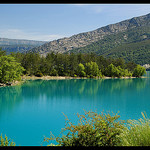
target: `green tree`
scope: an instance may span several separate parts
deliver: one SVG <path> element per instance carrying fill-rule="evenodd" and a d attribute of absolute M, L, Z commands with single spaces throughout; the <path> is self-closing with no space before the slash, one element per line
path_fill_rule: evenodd
<path fill-rule="evenodd" d="M 123 77 L 121 76 L 126 77 L 132 77 L 132 74 L 129 70 L 128 72 L 128 69 L 124 69 L 119 66 L 118 65 L 115 69 L 115 77 Z"/>
<path fill-rule="evenodd" d="M 71 53 L 69 59 L 70 69 L 69 67 L 70 71 L 70 76 L 74 76 L 78 65 L 77 59 L 77 55 L 76 55 L 73 53 Z"/>
<path fill-rule="evenodd" d="M 86 75 L 85 70 L 84 72 L 85 68 L 84 65 L 81 63 L 80 63 L 77 68 L 77 75 L 81 77 L 85 77 Z"/>
<path fill-rule="evenodd" d="M 56 56 L 54 52 L 50 52 L 52 53 L 48 53 L 45 58 L 45 62 L 46 61 L 44 65 L 43 63 L 41 64 L 45 66 L 43 66 L 45 69 L 45 73 L 42 74 L 48 75 L 52 75 L 53 74 L 54 76 L 55 72 L 54 69 L 56 60 Z"/>
<path fill-rule="evenodd" d="M 146 69 L 143 67 L 139 65 L 137 65 L 133 72 L 133 76 L 135 77 L 139 77 L 145 74 L 146 73 Z"/>
<path fill-rule="evenodd" d="M 111 77 L 115 77 L 116 72 L 116 68 L 112 63 L 109 65 L 108 66 L 105 70 L 105 75 Z"/>
<path fill-rule="evenodd" d="M 29 52 L 29 53 L 24 54 L 24 56 L 22 60 L 22 63 L 21 63 L 24 68 L 26 69 L 26 73 L 30 75 L 35 75 L 39 69 L 40 67 L 40 61 L 41 59 L 39 54 L 37 53 L 33 53 Z"/>
<path fill-rule="evenodd" d="M 127 77 L 125 76 L 131 77 L 132 75 L 133 74 L 129 71 L 127 70 L 129 69 L 124 69 L 120 67 L 122 66 L 116 66 L 118 67 L 114 66 L 112 63 L 109 65 L 108 66 L 105 70 L 105 75 L 111 77 L 119 77 L 119 78 L 123 76 L 123 77 Z"/>
<path fill-rule="evenodd" d="M 87 76 L 91 77 L 96 76 L 101 76 L 101 73 L 98 66 L 96 62 L 91 62 L 93 61 L 86 63 L 85 67 L 85 71 L 87 75 Z"/>
<path fill-rule="evenodd" d="M 115 59 L 113 64 L 117 67 L 118 66 L 122 67 L 120 68 L 125 68 L 125 60 L 124 59 L 119 57 L 120 58 Z"/>
<path fill-rule="evenodd" d="M 80 63 L 85 64 L 85 58 L 84 54 L 80 53 L 75 54 L 77 55 L 77 57 L 78 65 Z"/>
<path fill-rule="evenodd" d="M 126 63 L 126 67 L 129 71 L 133 72 L 137 65 L 138 64 L 133 63 L 135 62 L 128 61 L 130 62 Z"/>
<path fill-rule="evenodd" d="M 24 70 L 24 69 L 21 65 L 21 64 L 16 61 L 14 57 L 8 56 L 1 56 L 0 59 L 0 82 L 3 83 L 11 82 L 15 80 L 20 80 L 21 78 L 22 73 Z"/>

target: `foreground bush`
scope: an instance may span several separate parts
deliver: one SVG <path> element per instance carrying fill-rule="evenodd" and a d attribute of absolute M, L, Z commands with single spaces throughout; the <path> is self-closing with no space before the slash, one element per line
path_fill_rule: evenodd
<path fill-rule="evenodd" d="M 122 134 L 120 134 L 119 139 L 120 137 L 121 141 L 120 145 L 123 146 L 150 146 L 150 121 L 149 119 L 145 117 L 144 113 L 142 113 L 143 119 L 141 118 L 138 120 L 129 120 L 127 125 L 126 129 L 124 129 Z"/>
<path fill-rule="evenodd" d="M 120 139 L 117 137 L 121 134 L 123 127 L 124 129 L 123 122 L 124 121 L 117 121 L 120 116 L 116 114 L 116 115 L 111 116 L 110 114 L 102 114 L 104 113 L 99 114 L 92 112 L 88 111 L 90 112 L 85 112 L 85 115 L 78 115 L 79 119 L 79 123 L 76 125 L 75 125 L 68 120 L 68 117 L 66 120 L 66 125 L 64 129 L 62 130 L 62 136 L 56 137 L 55 136 L 51 134 L 50 137 L 51 138 L 43 138 L 45 139 L 43 140 L 48 142 L 52 140 L 56 140 L 57 144 L 63 146 L 116 146 L 119 142 L 120 144 Z M 63 134 L 65 132 L 67 132 L 67 134 Z"/>
<path fill-rule="evenodd" d="M 0 140 L 0 146 L 15 146 L 16 144 L 12 141 L 10 140 L 12 139 L 8 139 L 8 138 L 5 134 L 5 138 L 2 137 L 2 135 L 1 133 Z"/>
<path fill-rule="evenodd" d="M 52 133 L 49 138 L 45 136 L 44 141 L 49 142 L 54 139 L 58 144 L 56 145 L 52 143 L 51 143 L 47 146 L 150 146 L 150 119 L 148 119 L 142 112 L 143 119 L 141 118 L 138 120 L 128 120 L 125 125 L 125 121 L 118 121 L 118 120 L 120 116 L 116 114 L 116 116 L 114 113 L 112 117 L 110 114 L 102 114 L 104 113 L 99 114 L 92 112 L 88 111 L 90 112 L 85 112 L 85 115 L 79 115 L 78 113 L 79 123 L 75 125 L 69 121 L 69 120 L 66 116 L 66 125 L 64 129 L 62 131 L 62 136 L 55 137 Z M 0 146 L 15 146 L 16 144 L 12 141 L 5 135 L 5 138 L 3 138 L 1 133 L 0 140 Z"/>

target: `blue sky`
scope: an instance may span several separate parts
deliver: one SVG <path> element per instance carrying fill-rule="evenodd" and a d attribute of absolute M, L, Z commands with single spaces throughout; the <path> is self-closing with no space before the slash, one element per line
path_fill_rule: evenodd
<path fill-rule="evenodd" d="M 61 38 L 71 36 L 78 33 L 91 31 L 106 25 L 116 23 L 124 20 L 143 15 L 150 13 L 150 4 L 86 4 L 81 4 L 0 4 L 0 16 L 1 20 L 0 27 L 0 38 L 24 39 L 33 40 L 50 41 Z"/>

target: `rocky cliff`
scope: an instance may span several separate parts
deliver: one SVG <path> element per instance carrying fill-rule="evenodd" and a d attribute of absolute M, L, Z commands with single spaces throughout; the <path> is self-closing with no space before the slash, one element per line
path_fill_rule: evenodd
<path fill-rule="evenodd" d="M 149 26 L 150 24 L 150 14 L 149 14 L 142 16 L 138 17 L 134 17 L 134 18 L 119 22 L 120 23 L 112 24 L 108 25 L 89 32 L 79 33 L 81 34 L 74 35 L 68 38 L 63 38 L 46 43 L 38 47 L 32 49 L 31 51 L 35 52 L 39 52 L 40 54 L 45 55 L 51 51 L 58 52 L 62 53 L 73 49 L 75 48 L 84 47 L 92 43 L 104 38 L 106 36 L 112 34 L 114 34 L 138 27 L 143 26 Z"/>

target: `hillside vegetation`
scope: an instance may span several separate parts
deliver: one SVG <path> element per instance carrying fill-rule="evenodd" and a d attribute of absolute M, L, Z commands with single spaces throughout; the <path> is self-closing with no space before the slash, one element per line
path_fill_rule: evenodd
<path fill-rule="evenodd" d="M 125 59 L 126 62 L 133 61 L 138 64 L 142 64 L 141 65 L 150 63 L 150 57 L 149 59 L 150 53 L 150 26 L 143 26 L 145 27 L 140 27 L 131 29 L 127 31 L 122 32 L 117 34 L 114 34 L 107 36 L 101 40 L 98 41 L 84 47 L 80 48 L 73 49 L 68 53 L 90 53 L 92 52 L 98 54 L 96 55 L 101 55 L 105 57 L 110 57 L 117 58 L 121 57 Z"/>

